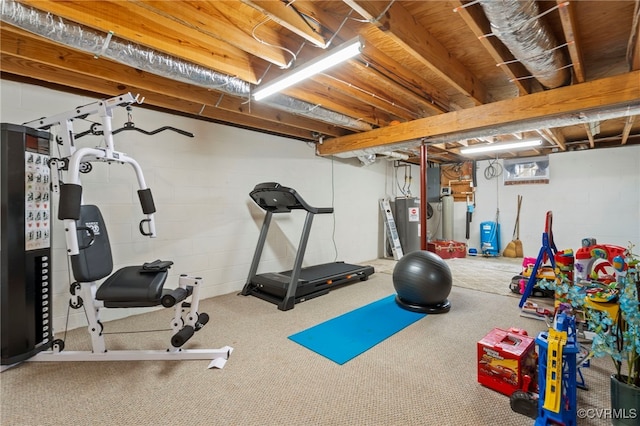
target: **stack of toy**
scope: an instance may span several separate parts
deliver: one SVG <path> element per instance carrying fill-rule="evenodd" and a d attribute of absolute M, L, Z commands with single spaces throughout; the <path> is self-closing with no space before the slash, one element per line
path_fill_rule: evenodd
<path fill-rule="evenodd" d="M 582 247 L 578 249 L 575 255 L 575 263 L 574 268 L 575 282 L 588 281 L 597 281 L 606 284 L 608 284 L 616 280 L 616 269 L 614 265 L 615 260 L 619 255 L 621 259 L 625 250 L 623 247 L 607 244 L 597 244 L 594 238 L 586 238 L 582 240 Z"/>

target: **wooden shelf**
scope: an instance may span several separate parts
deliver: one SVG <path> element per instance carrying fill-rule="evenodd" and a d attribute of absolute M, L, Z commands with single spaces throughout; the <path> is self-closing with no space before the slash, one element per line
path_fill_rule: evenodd
<path fill-rule="evenodd" d="M 448 182 L 443 182 L 443 186 L 447 186 L 451 188 L 451 192 L 454 198 L 454 201 L 462 201 L 466 202 L 468 197 L 472 202 L 474 195 L 475 189 L 473 185 L 473 181 L 469 179 L 462 179 L 460 180 L 451 180 Z"/>

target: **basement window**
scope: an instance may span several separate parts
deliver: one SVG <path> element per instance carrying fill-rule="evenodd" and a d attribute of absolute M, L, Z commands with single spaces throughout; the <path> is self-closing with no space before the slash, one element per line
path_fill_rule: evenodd
<path fill-rule="evenodd" d="M 503 161 L 504 173 L 504 185 L 531 184 L 549 184 L 549 161 L 548 156 L 531 157 L 515 159 L 506 159 Z"/>

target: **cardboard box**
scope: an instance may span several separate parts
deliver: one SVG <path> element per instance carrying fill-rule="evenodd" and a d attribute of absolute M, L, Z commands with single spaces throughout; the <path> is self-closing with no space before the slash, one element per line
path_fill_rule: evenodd
<path fill-rule="evenodd" d="M 466 252 L 467 250 L 466 243 L 459 242 L 451 240 L 447 241 L 444 240 L 440 241 L 436 241 L 428 242 L 427 246 L 427 250 L 439 255 L 442 259 L 458 258 L 462 258 L 466 257 Z"/>
<path fill-rule="evenodd" d="M 537 359 L 535 351 L 535 339 L 526 335 L 526 332 L 511 329 L 507 330 L 495 328 L 477 343 L 478 371 L 478 382 L 487 387 L 509 396 L 514 392 L 521 389 L 527 391 L 534 390 L 537 377 Z M 532 384 L 523 389 L 526 375 Z"/>

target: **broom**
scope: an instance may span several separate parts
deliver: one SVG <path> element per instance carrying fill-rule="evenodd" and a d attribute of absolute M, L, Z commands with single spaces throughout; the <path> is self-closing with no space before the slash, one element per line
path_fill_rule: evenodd
<path fill-rule="evenodd" d="M 504 257 L 514 258 L 523 256 L 522 251 L 522 244 L 519 238 L 519 217 L 521 204 L 522 200 L 522 196 L 518 195 L 517 204 L 517 214 L 514 228 L 513 237 L 512 241 L 508 243 L 503 252 Z"/>
<path fill-rule="evenodd" d="M 523 247 L 522 242 L 519 238 L 519 218 L 521 207 L 523 197 L 520 195 L 518 195 L 517 217 L 516 220 L 516 237 L 515 241 L 516 255 L 517 258 L 523 258 Z"/>

